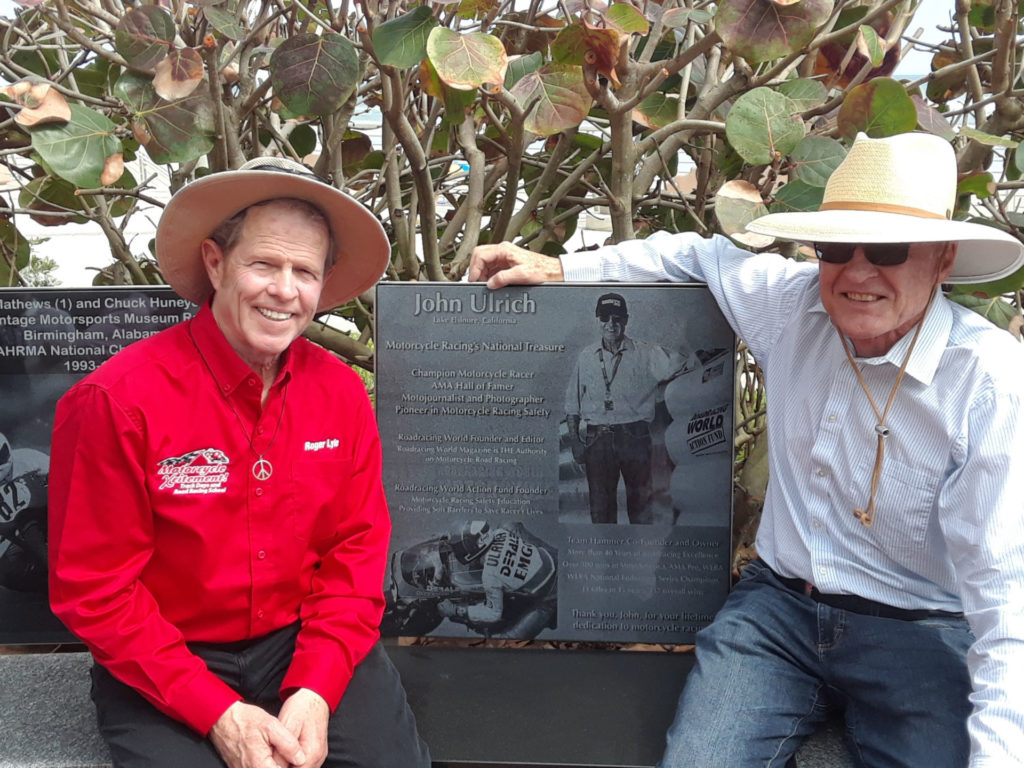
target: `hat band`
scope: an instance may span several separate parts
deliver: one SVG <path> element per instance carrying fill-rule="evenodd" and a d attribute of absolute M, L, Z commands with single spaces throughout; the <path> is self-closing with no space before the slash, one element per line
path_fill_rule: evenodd
<path fill-rule="evenodd" d="M 949 216 L 940 214 L 924 209 L 908 206 L 883 203 L 848 201 L 836 201 L 821 204 L 819 211 L 838 210 L 856 210 L 894 213 L 933 219 L 949 220 Z"/>

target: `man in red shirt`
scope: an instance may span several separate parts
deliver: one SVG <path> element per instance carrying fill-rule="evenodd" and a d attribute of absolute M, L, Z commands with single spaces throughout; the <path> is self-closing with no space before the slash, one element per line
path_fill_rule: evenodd
<path fill-rule="evenodd" d="M 195 317 L 126 349 L 70 390 L 57 406 L 50 473 L 50 593 L 53 610 L 94 653 L 93 692 L 100 728 L 117 766 L 213 768 L 317 768 L 321 765 L 414 768 L 430 764 L 396 672 L 378 643 L 390 522 L 381 480 L 379 437 L 369 400 L 358 376 L 326 351 L 299 337 L 316 314 L 369 290 L 386 268 L 390 246 L 379 223 L 366 209 L 295 162 L 263 158 L 191 183 L 171 199 L 157 229 L 157 256 L 164 276 L 180 295 L 202 305 Z"/>

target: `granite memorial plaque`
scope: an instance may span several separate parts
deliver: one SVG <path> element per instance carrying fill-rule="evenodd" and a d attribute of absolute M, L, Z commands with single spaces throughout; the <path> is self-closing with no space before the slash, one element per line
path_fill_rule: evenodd
<path fill-rule="evenodd" d="M 386 583 L 385 634 L 689 644 L 722 604 L 729 587 L 731 529 L 734 336 L 705 285 L 589 284 L 511 287 L 494 292 L 479 284 L 382 283 L 377 288 L 376 404 L 383 445 L 385 487 L 395 525 Z"/>
<path fill-rule="evenodd" d="M 0 508 L 0 644 L 62 643 L 74 639 L 49 610 L 46 591 L 46 519 L 50 440 L 56 402 L 69 387 L 125 346 L 193 315 L 197 308 L 166 288 L 123 287 L 82 289 L 0 289 Z"/>

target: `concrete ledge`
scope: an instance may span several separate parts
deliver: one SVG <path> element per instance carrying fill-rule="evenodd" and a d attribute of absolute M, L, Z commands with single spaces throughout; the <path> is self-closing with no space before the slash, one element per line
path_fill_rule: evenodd
<path fill-rule="evenodd" d="M 91 659 L 88 653 L 19 654 L 0 656 L 0 768 L 110 768 L 111 763 L 108 751 L 96 730 L 94 708 L 89 696 Z"/>
<path fill-rule="evenodd" d="M 487 653 L 493 649 L 389 648 L 389 652 L 400 670 L 423 735 L 439 766 L 527 765 L 624 766 L 642 768 L 652 765 L 660 754 L 664 731 L 672 715 L 674 700 L 690 666 L 685 658 L 668 654 L 607 654 L 599 652 L 498 651 L 502 658 Z M 109 755 L 96 730 L 93 705 L 89 697 L 89 654 L 71 653 L 0 655 L 0 768 L 112 768 Z M 853 768 L 838 725 L 831 724 L 814 735 L 797 754 L 796 768 Z M 649 676 L 628 674 L 663 669 L 664 661 L 673 661 L 683 672 L 654 685 Z M 538 690 L 536 680 L 552 682 L 568 673 L 564 697 Z M 525 665 L 533 665 L 534 682 L 523 678 Z M 564 699 L 572 696 L 579 706 L 566 706 Z M 642 699 L 646 705 L 639 710 L 630 705 Z"/>

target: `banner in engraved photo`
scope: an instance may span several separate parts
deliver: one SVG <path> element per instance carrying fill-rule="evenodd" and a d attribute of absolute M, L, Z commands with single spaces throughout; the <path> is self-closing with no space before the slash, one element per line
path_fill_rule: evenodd
<path fill-rule="evenodd" d="M 50 441 L 56 402 L 70 386 L 126 346 L 193 315 L 196 308 L 167 288 L 0 289 L 0 440 L 0 644 L 57 643 L 74 639 L 49 610 L 46 591 L 47 498 Z"/>
<path fill-rule="evenodd" d="M 377 408 L 384 453 L 384 480 L 395 527 L 386 585 L 385 634 L 671 643 L 689 643 L 720 606 L 728 591 L 731 519 L 734 337 L 706 287 L 695 285 L 549 285 L 488 290 L 480 284 L 384 283 L 377 288 Z"/>

